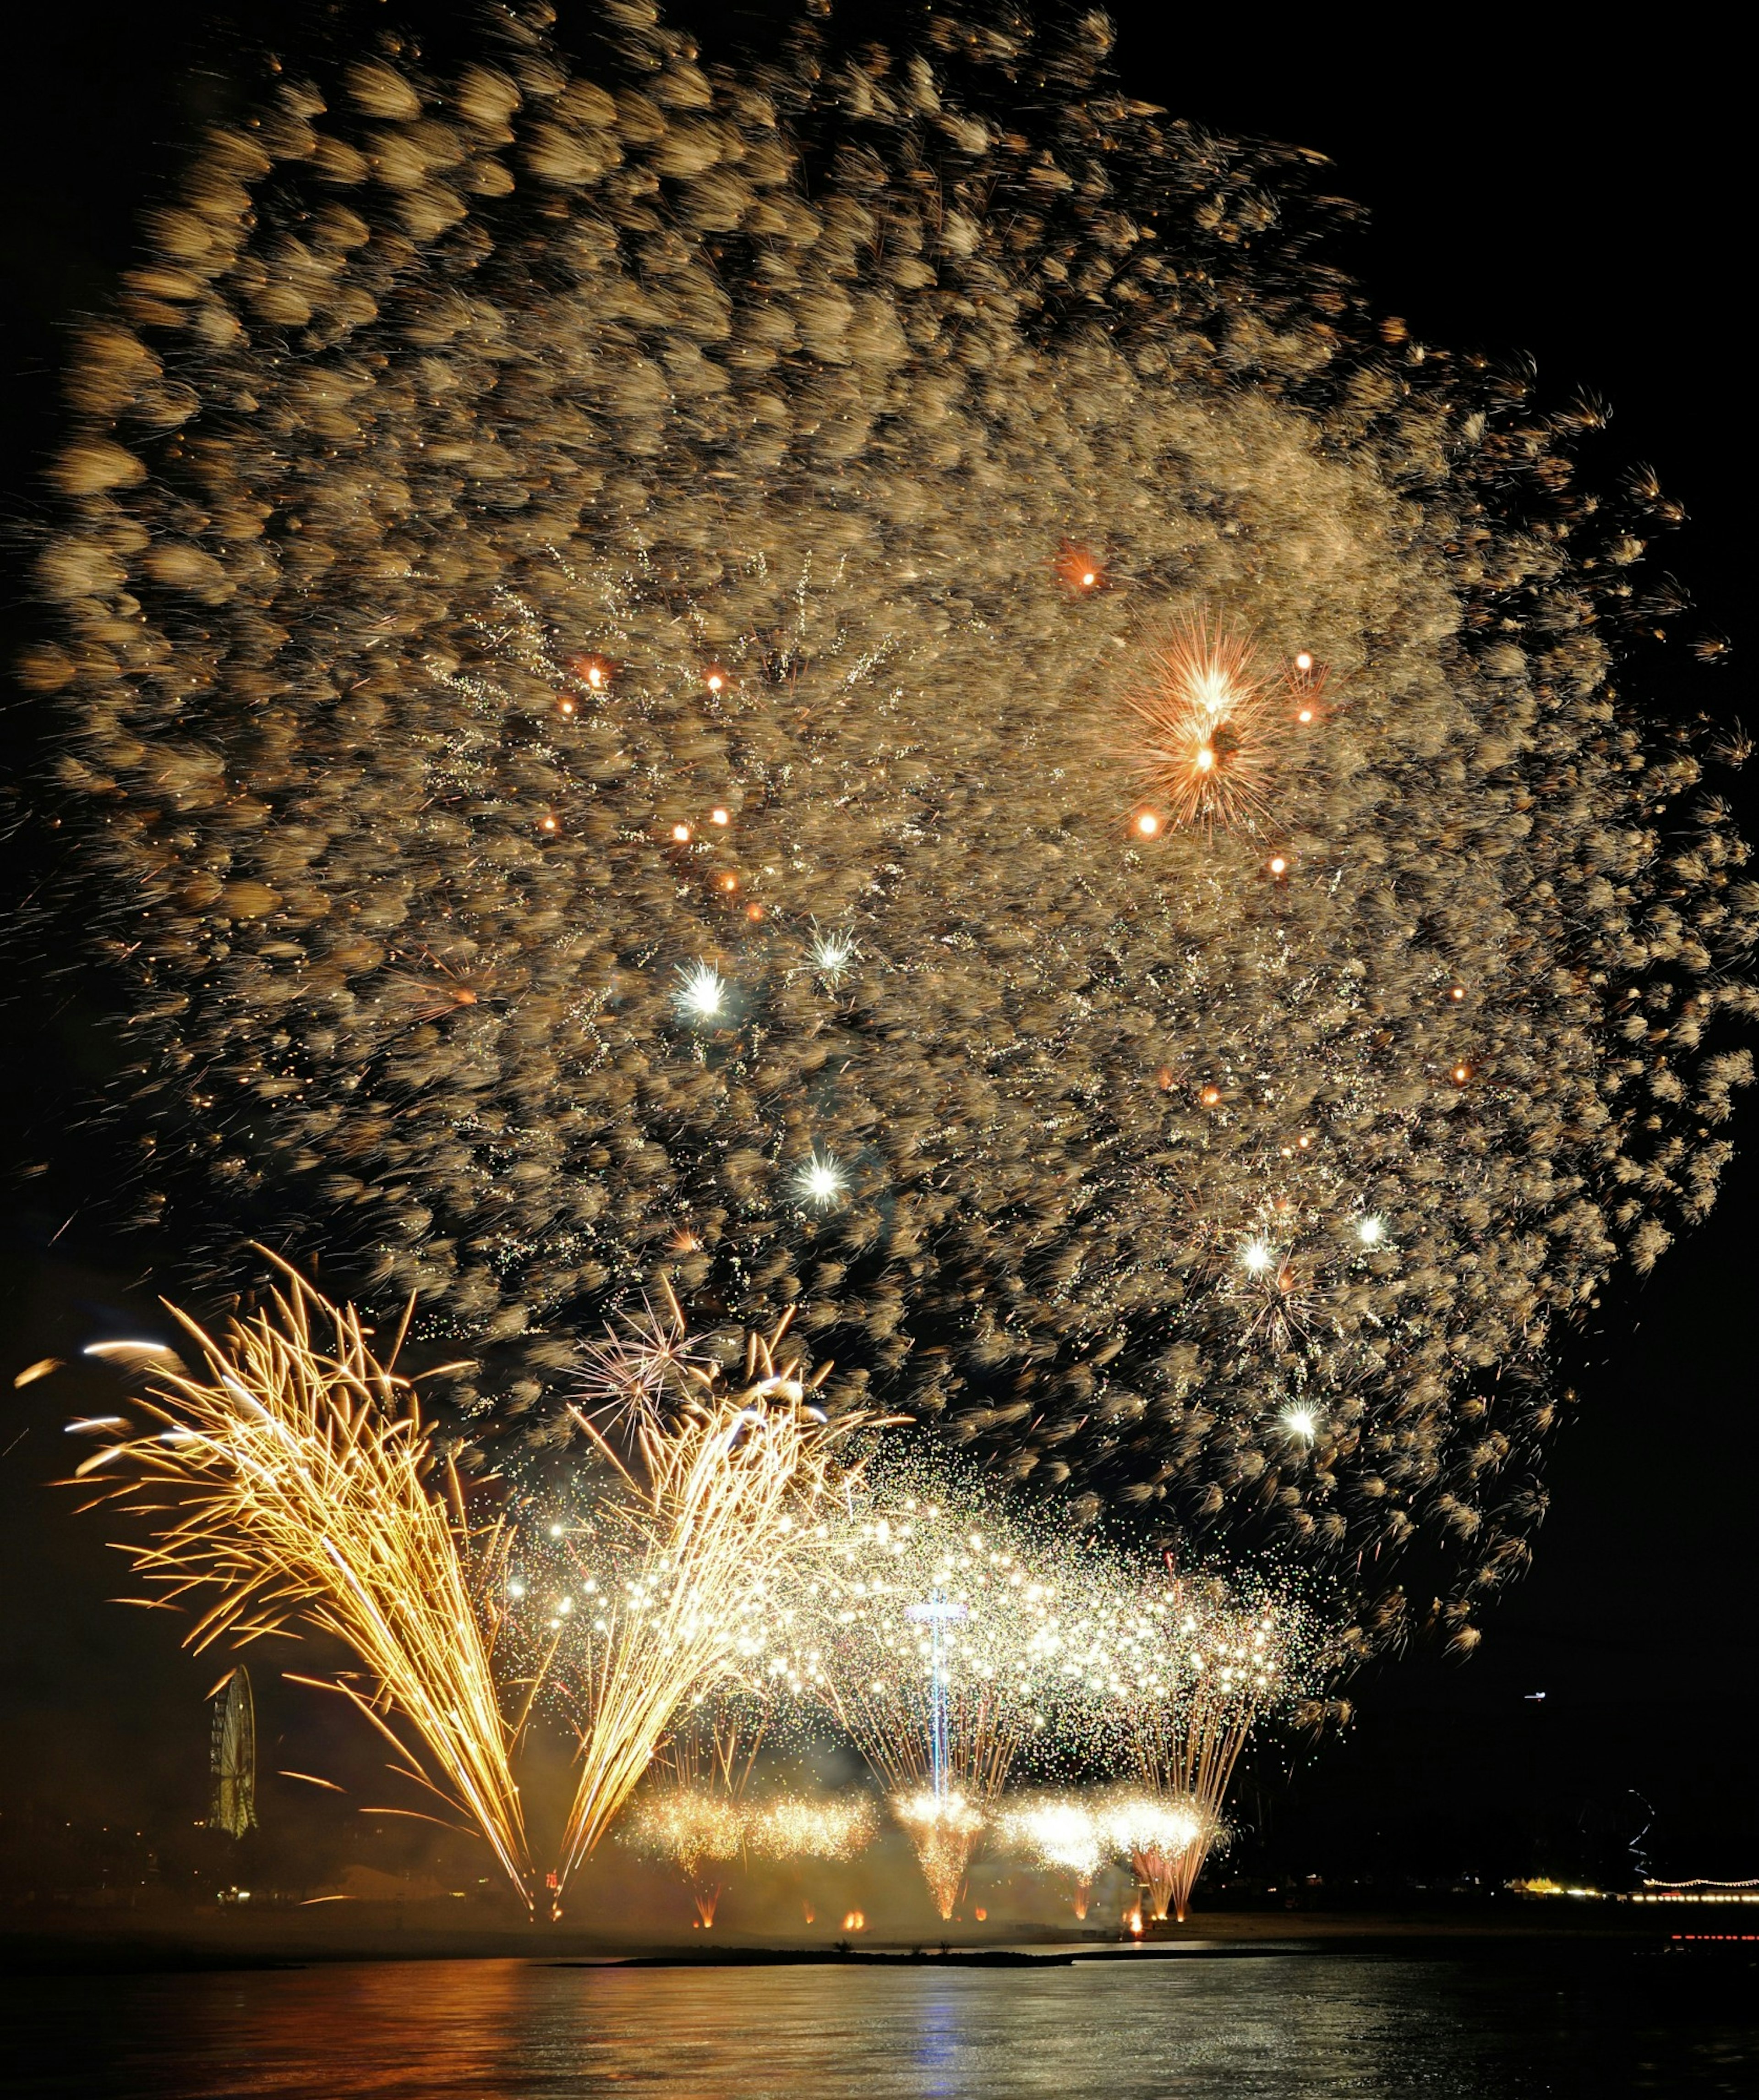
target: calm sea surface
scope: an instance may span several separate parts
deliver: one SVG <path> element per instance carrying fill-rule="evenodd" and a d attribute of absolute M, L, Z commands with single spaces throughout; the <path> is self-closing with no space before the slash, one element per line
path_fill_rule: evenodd
<path fill-rule="evenodd" d="M 1322 1954 L 1106 1964 L 1035 1970 L 802 1967 L 718 1970 L 555 1968 L 509 1960 L 325 1966 L 296 1971 L 19 1979 L 0 1986 L 0 2093 L 103 2100 L 541 2100 L 603 2091 L 700 2100 L 882 2100 L 1099 2096 L 1109 2100 L 1353 2100 L 1759 2093 L 1759 1973 L 1748 1965 L 1608 1952 L 1419 1961 Z"/>

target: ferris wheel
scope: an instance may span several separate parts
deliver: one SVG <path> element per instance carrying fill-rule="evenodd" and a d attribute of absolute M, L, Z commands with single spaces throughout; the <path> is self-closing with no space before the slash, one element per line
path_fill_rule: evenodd
<path fill-rule="evenodd" d="M 236 1840 L 257 1824 L 254 1794 L 256 1752 L 254 1703 L 247 1670 L 239 1666 L 214 1697 L 211 1735 L 210 1828 L 223 1830 Z"/>

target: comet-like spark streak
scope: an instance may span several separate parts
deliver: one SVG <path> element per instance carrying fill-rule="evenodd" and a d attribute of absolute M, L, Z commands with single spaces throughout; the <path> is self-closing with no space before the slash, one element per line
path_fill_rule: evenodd
<path fill-rule="evenodd" d="M 260 1310 L 215 1338 L 178 1312 L 202 1370 L 155 1366 L 139 1407 L 163 1427 L 110 1440 L 78 1467 L 76 1479 L 123 1476 L 99 1499 L 149 1518 L 152 1542 L 122 1548 L 166 1602 L 217 1590 L 187 1639 L 198 1651 L 222 1637 L 238 1645 L 304 1624 L 347 1645 L 365 1671 L 365 1690 L 343 1679 L 335 1686 L 396 1745 L 404 1772 L 475 1824 L 528 1904 L 530 1876 L 518 1791 L 509 1762 L 518 1728 L 504 1717 L 492 1670 L 508 1539 L 503 1525 L 470 1526 L 456 1471 L 435 1458 L 412 1383 L 374 1353 L 356 1311 L 333 1304 L 285 1266 L 285 1281 Z M 387 1723 L 391 1716 L 407 1725 L 426 1749 L 425 1762 Z"/>
<path fill-rule="evenodd" d="M 38 575 L 54 629 L 24 667 L 66 726 L 55 840 L 69 968 L 108 970 L 140 1052 L 117 1084 L 141 1149 L 119 1184 L 210 1273 L 248 1215 L 289 1246 L 347 1240 L 368 1305 L 420 1293 L 423 1321 L 481 1360 L 480 1430 L 562 1439 L 577 1342 L 668 1279 L 734 1326 L 766 1330 L 786 1308 L 845 1384 L 1067 1496 L 1072 1524 L 1116 1505 L 1170 1543 L 1264 1536 L 1339 1578 L 1359 1652 L 1400 1638 L 1405 1545 L 1452 1561 L 1443 1621 L 1462 1647 L 1544 1511 L 1551 1330 L 1589 1317 L 1620 1264 L 1642 1272 L 1713 1202 L 1747 1052 L 1759 885 L 1711 769 L 1745 746 L 1645 707 L 1645 657 L 1680 605 L 1643 567 L 1646 541 L 1680 515 L 1649 477 L 1584 470 L 1594 407 L 1543 403 L 1510 368 L 1416 341 L 1324 259 L 1344 206 L 1299 150 L 1217 135 L 1128 95 L 1100 12 L 898 5 L 885 31 L 806 8 L 770 57 L 712 60 L 646 5 L 594 9 L 563 55 L 539 5 L 508 0 L 453 66 L 392 35 L 307 66 L 289 54 L 249 121 L 214 126 L 80 358 Z M 683 1446 L 665 1465 L 652 1551 L 698 1491 Z"/>

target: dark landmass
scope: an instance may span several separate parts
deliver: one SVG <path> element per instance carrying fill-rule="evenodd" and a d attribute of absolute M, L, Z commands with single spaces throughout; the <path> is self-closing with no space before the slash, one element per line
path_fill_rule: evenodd
<path fill-rule="evenodd" d="M 1632 1952 L 1725 1950 L 1759 1961 L 1759 1913 L 1740 1907 L 1490 1897 L 1456 1904 L 1405 1908 L 1204 1912 L 1134 1942 L 1108 1930 L 1081 1931 L 1014 1921 L 988 1932 L 966 1926 L 911 1943 L 830 1938 L 811 1945 L 737 1932 L 723 1941 L 487 1921 L 434 1919 L 431 1905 L 357 1905 L 347 1919 L 269 1910 L 249 1917 L 129 1917 L 66 1911 L 0 1923 L 0 1971 L 17 1974 L 157 1973 L 272 1968 L 376 1961 L 524 1960 L 561 1967 L 948 1963 L 957 1966 L 1065 1965 L 1100 1959 L 1230 1958 L 1324 1952 L 1410 1959 L 1576 1947 Z"/>

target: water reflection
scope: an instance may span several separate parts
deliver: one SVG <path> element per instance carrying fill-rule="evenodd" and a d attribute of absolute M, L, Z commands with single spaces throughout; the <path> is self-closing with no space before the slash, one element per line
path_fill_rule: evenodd
<path fill-rule="evenodd" d="M 1759 2087 L 1759 2024 L 1752 2010 L 1752 1970 L 1711 1971 L 1655 1956 L 1602 1953 L 1422 1963 L 1325 1956 L 1129 1963 L 1025 1970 L 800 1967 L 723 1971 L 554 1968 L 512 1961 L 401 1963 L 245 1974 L 35 1979 L 5 1987 L 0 2093 L 115 2100 L 541 2100 L 601 2091 L 736 2100 L 1019 2100 L 1101 2093 L 1113 2100 L 1537 2100 L 1539 2096 L 1740 2094 Z"/>

